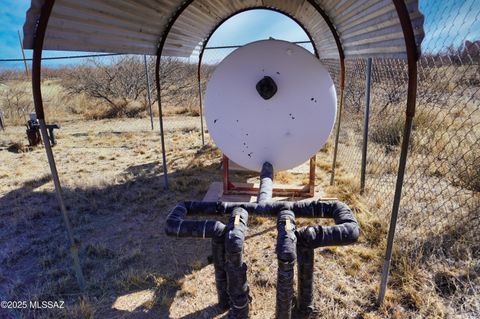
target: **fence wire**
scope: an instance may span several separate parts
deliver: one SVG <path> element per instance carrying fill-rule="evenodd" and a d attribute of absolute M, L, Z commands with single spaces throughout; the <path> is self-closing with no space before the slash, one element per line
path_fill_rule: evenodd
<path fill-rule="evenodd" d="M 422 45 L 426 49 L 418 63 L 417 111 L 414 121 L 397 229 L 397 256 L 407 256 L 408 262 L 417 263 L 429 274 L 432 284 L 458 314 L 474 317 L 480 315 L 480 194 L 480 41 L 472 41 L 470 36 L 480 13 L 474 2 L 466 2 L 455 10 L 449 10 L 426 1 L 430 14 L 425 23 L 426 30 L 434 34 L 448 34 L 447 37 L 427 37 Z M 147 59 L 153 103 L 154 132 L 151 128 L 145 72 L 142 57 L 121 57 L 85 58 L 85 63 L 67 70 L 53 67 L 51 60 L 44 63 L 43 91 L 47 122 L 60 124 L 59 137 L 69 135 L 72 148 L 98 148 L 111 147 L 114 140 L 119 147 L 129 148 L 128 134 L 139 133 L 158 138 L 158 112 L 156 100 L 154 59 Z M 378 216 L 386 229 L 392 205 L 405 117 L 407 82 L 407 65 L 405 60 L 374 58 L 372 70 L 370 118 L 366 164 L 365 198 L 372 212 Z M 165 135 L 189 131 L 197 137 L 191 141 L 200 148 L 200 124 L 197 79 L 197 59 L 183 60 L 164 58 L 162 62 L 162 100 L 164 104 Z M 340 129 L 338 156 L 339 167 L 354 177 L 354 191 L 359 191 L 365 110 L 366 59 L 346 60 L 346 75 L 342 121 Z M 15 139 L 24 138 L 24 125 L 32 108 L 30 81 L 19 68 L 11 72 L 8 63 L 3 61 L 0 82 L 1 102 L 0 111 L 5 129 L 0 140 L 6 145 Z M 215 68 L 234 48 L 205 50 L 201 70 L 201 87 L 204 94 L 208 80 Z M 120 79 L 118 84 L 101 92 L 94 92 L 95 86 L 102 86 L 101 82 L 87 82 L 89 78 L 99 81 L 113 75 L 127 72 L 127 81 Z M 327 67 L 339 92 L 339 60 L 322 60 Z M 86 83 L 82 93 L 67 90 L 69 82 Z M 117 94 L 120 89 L 129 98 L 107 102 L 109 94 Z M 472 11 L 470 20 L 457 23 L 462 11 Z M 94 104 L 84 94 L 97 94 Z M 108 114 L 108 112 L 120 112 L 119 108 L 131 110 L 123 114 Z M 115 70 L 115 61 L 125 59 Z M 167 135 L 167 149 L 172 149 Z M 311 44 L 302 45 L 311 51 Z M 102 139 L 107 134 L 111 139 Z"/>
<path fill-rule="evenodd" d="M 427 36 L 422 44 L 424 51 L 418 63 L 418 82 L 416 112 L 414 120 L 396 234 L 397 250 L 393 260 L 397 267 L 403 261 L 420 267 L 427 275 L 438 293 L 457 314 L 471 318 L 480 316 L 480 271 L 480 194 L 480 42 L 472 39 L 480 13 L 474 2 L 467 1 L 450 10 L 427 1 L 424 5 L 429 13 L 425 22 Z M 366 190 L 365 197 L 371 209 L 386 222 L 389 218 L 395 189 L 404 123 L 408 80 L 406 61 L 393 59 L 373 59 L 370 117 L 366 171 Z M 342 166 L 355 177 L 359 179 L 364 114 L 365 82 L 365 60 L 347 61 L 346 72 L 345 102 L 340 133 L 338 159 Z"/>

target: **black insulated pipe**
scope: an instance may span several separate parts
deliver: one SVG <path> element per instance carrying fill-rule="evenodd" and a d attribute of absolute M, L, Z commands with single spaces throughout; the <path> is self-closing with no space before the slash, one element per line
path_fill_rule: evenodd
<path fill-rule="evenodd" d="M 314 249 L 313 249 L 297 244 L 297 267 L 298 277 L 297 300 L 296 307 L 299 313 L 303 315 L 308 315 L 313 312 L 314 308 L 313 303 L 313 277 L 314 255 Z"/>
<path fill-rule="evenodd" d="M 264 203 L 271 200 L 272 199 L 273 189 L 273 167 L 270 163 L 266 162 L 262 165 L 262 169 L 260 175 L 260 183 L 259 190 L 257 198 L 257 203 Z"/>
<path fill-rule="evenodd" d="M 335 202 L 323 202 L 318 207 L 319 211 L 315 212 L 315 215 L 319 213 L 323 216 L 329 217 L 334 219 L 336 224 L 335 226 L 311 226 L 303 227 L 297 230 L 297 236 L 299 245 L 312 249 L 320 247 L 331 246 L 348 245 L 357 241 L 359 234 L 359 228 L 358 223 L 349 207 L 345 204 L 336 200 Z"/>
<path fill-rule="evenodd" d="M 334 219 L 336 224 L 335 226 L 311 226 L 303 227 L 297 230 L 296 234 L 298 241 L 297 245 L 298 259 L 298 292 L 297 307 L 300 313 L 307 315 L 313 311 L 313 280 L 314 258 L 314 249 L 319 247 L 345 245 L 351 244 L 357 241 L 359 234 L 359 226 L 350 208 L 345 204 L 341 202 L 327 202 L 319 207 L 322 215 L 325 215 Z"/>
<path fill-rule="evenodd" d="M 221 236 L 224 226 L 220 221 L 206 220 L 201 221 L 197 220 L 184 220 L 188 212 L 184 202 L 180 202 L 170 213 L 167 217 L 165 231 L 168 236 L 185 237 L 210 238 L 217 236 Z"/>
<path fill-rule="evenodd" d="M 214 269 L 215 281 L 218 299 L 218 305 L 220 309 L 225 310 L 229 309 L 229 298 L 227 288 L 227 276 L 225 266 L 225 235 L 226 227 L 222 224 L 223 228 L 220 234 L 215 234 L 212 238 L 212 258 Z"/>
<path fill-rule="evenodd" d="M 238 207 L 233 210 L 226 228 L 227 230 L 225 237 L 225 252 L 226 262 L 225 264 L 227 279 L 228 294 L 230 298 L 230 309 L 228 318 L 243 319 L 248 318 L 249 308 L 249 290 L 247 282 L 247 267 L 243 259 L 243 249 L 247 227 L 248 213 L 245 209 Z"/>
<path fill-rule="evenodd" d="M 347 245 L 355 242 L 359 235 L 359 226 L 350 208 L 344 203 L 337 201 L 321 201 L 241 203 L 217 202 L 180 202 L 167 217 L 165 232 L 170 236 L 212 238 L 212 247 L 216 280 L 220 306 L 226 308 L 228 303 L 230 307 L 229 318 L 247 318 L 249 309 L 248 285 L 246 279 L 246 266 L 243 260 L 243 246 L 249 213 L 270 216 L 282 215 L 285 220 L 289 218 L 292 225 L 294 216 L 314 218 L 334 218 L 336 226 L 309 226 L 294 230 L 297 241 L 298 287 L 297 307 L 300 312 L 309 313 L 313 310 L 313 284 L 314 248 L 336 245 Z M 291 266 L 281 261 L 290 260 L 293 251 L 284 244 L 288 241 L 281 241 L 285 230 L 280 222 L 279 226 L 279 238 L 277 244 L 277 251 L 279 262 L 279 275 L 289 272 Z M 230 214 L 230 220 L 227 226 L 218 221 L 208 220 L 185 220 L 186 216 L 191 214 L 214 215 L 220 216 Z M 286 276 L 277 279 L 279 290 L 277 298 L 289 300 L 289 292 L 286 288 L 283 293 L 283 287 L 290 287 L 290 277 Z M 288 319 L 288 314 L 278 301 L 278 308 L 279 317 L 285 313 Z"/>
<path fill-rule="evenodd" d="M 295 221 L 295 216 L 293 212 L 288 210 L 282 210 L 277 217 L 277 233 L 278 231 L 276 251 L 278 262 L 277 284 L 276 297 L 276 319 L 290 319 L 291 317 L 294 289 L 293 287 L 294 277 L 294 269 L 296 257 L 296 249 L 297 239 L 295 233 L 296 228 Z"/>

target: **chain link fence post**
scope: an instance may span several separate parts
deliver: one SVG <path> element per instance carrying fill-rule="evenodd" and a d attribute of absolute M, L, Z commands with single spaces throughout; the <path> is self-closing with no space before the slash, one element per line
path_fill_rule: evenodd
<path fill-rule="evenodd" d="M 146 89 L 148 98 L 149 108 L 150 121 L 151 125 L 151 129 L 154 130 L 153 115 L 152 105 L 151 92 L 151 88 L 150 83 L 148 70 L 147 59 L 146 55 L 143 56 L 144 60 L 145 73 L 146 81 Z"/>
<path fill-rule="evenodd" d="M 369 122 L 370 110 L 370 96 L 371 80 L 372 62 L 372 58 L 368 58 L 367 61 L 366 79 L 365 92 L 365 106 L 364 119 L 363 140 L 362 155 L 361 172 L 360 189 L 360 193 L 363 194 L 365 190 L 365 179 L 367 160 L 368 135 Z"/>

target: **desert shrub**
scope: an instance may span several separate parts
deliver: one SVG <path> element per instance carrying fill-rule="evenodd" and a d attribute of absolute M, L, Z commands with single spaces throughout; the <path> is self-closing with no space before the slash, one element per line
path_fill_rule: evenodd
<path fill-rule="evenodd" d="M 146 113 L 145 107 L 140 103 L 134 101 L 124 100 L 118 100 L 113 100 L 114 104 L 101 103 L 97 104 L 87 104 L 85 108 L 80 111 L 86 119 L 95 120 L 103 119 L 122 118 L 122 117 L 133 118 L 144 117 Z"/>
<path fill-rule="evenodd" d="M 82 94 L 98 101 L 100 105 L 98 109 L 89 109 L 84 111 L 87 118 L 94 118 L 135 117 L 146 114 L 148 107 L 147 84 L 143 60 L 132 56 L 123 56 L 104 62 L 93 59 L 83 65 L 73 68 L 65 74 L 66 80 L 62 83 L 70 94 Z M 172 106 L 184 105 L 190 96 L 196 93 L 195 87 L 196 79 L 193 66 L 174 58 L 164 58 L 161 62 L 161 70 L 162 104 Z M 149 62 L 149 75 L 151 86 L 151 93 L 152 103 L 157 102 L 157 95 L 154 89 L 155 69 L 154 61 L 152 58 Z"/>
<path fill-rule="evenodd" d="M 400 116 L 396 115 L 395 118 L 387 122 L 383 122 L 375 121 L 376 124 L 371 128 L 370 137 L 373 142 L 383 145 L 396 146 L 401 144 L 404 128 L 404 118 Z M 436 132 L 440 125 L 441 124 L 434 115 L 424 109 L 417 109 L 412 125 L 412 130 L 410 144 L 414 149 L 424 145 L 417 145 L 423 136 L 429 136 Z M 432 144 L 433 141 L 425 141 L 423 142 Z"/>
<path fill-rule="evenodd" d="M 454 178 L 453 183 L 458 186 L 477 192 L 480 191 L 480 151 L 476 148 L 472 148 L 472 150 L 464 155 L 453 165 L 455 173 L 453 177 Z"/>
<path fill-rule="evenodd" d="M 0 90 L 0 100 L 1 110 L 4 114 L 5 120 L 8 124 L 15 125 L 24 124 L 29 112 L 33 111 L 33 106 L 31 94 L 27 83 L 16 81 L 12 81 L 5 85 L 1 85 Z"/>
<path fill-rule="evenodd" d="M 372 142 L 379 144 L 391 146 L 396 146 L 400 144 L 403 131 L 404 123 L 403 125 L 403 120 L 399 118 L 395 118 L 394 120 L 387 122 L 381 122 L 371 128 L 369 135 Z"/>

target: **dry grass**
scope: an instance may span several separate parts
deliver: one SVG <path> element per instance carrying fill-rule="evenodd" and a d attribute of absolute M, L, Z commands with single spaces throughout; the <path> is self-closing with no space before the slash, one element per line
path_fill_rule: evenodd
<path fill-rule="evenodd" d="M 57 210 L 51 180 L 36 178 L 48 171 L 42 148 L 23 154 L 1 152 L 4 161 L 8 163 L 8 171 L 19 171 L 18 176 L 8 175 L 2 188 L 3 197 L 1 201 L 3 223 L 1 237 L 6 242 L 2 250 L 2 276 L 10 278 L 2 284 L 2 290 L 13 298 L 25 298 L 25 289 L 42 298 L 63 298 L 69 303 L 65 312 L 52 312 L 48 315 L 68 317 L 116 317 L 129 311 L 112 309 L 112 305 L 118 297 L 147 289 L 154 291 L 153 297 L 139 305 L 133 312 L 140 311 L 153 318 L 179 317 L 196 313 L 200 316 L 216 316 L 214 308 L 208 308 L 216 299 L 212 266 L 207 264 L 209 242 L 169 239 L 162 233 L 163 221 L 169 209 L 177 200 L 201 198 L 211 182 L 221 179 L 220 154 L 213 146 L 200 147 L 198 131 L 180 129 L 169 131 L 167 143 L 171 173 L 171 191 L 165 192 L 162 188 L 160 157 L 158 152 L 159 138 L 155 132 L 117 133 L 112 132 L 114 121 L 95 121 L 93 126 L 73 122 L 64 126 L 58 145 L 54 148 L 67 202 L 76 234 L 81 243 L 80 257 L 88 283 L 88 299 L 79 299 L 68 251 L 65 242 L 61 217 Z M 316 303 L 329 316 L 349 317 L 352 312 L 361 313 L 372 305 L 370 286 L 375 282 L 380 252 L 364 234 L 359 247 L 333 248 L 317 254 L 317 265 L 322 265 L 322 271 L 316 272 Z M 275 220 L 252 216 L 245 254 L 249 268 L 249 278 L 253 299 L 252 310 L 253 318 L 267 318 L 273 315 L 273 300 L 276 278 L 276 258 L 274 252 L 276 237 Z M 360 198 L 348 191 L 352 184 L 346 175 L 339 178 L 337 190 L 329 189 L 351 204 L 365 229 L 370 225 L 369 214 Z M 44 279 L 24 285 L 21 269 L 44 274 Z M 296 183 L 301 181 L 305 174 L 277 173 L 279 181 Z M 22 247 L 13 248 L 12 244 L 21 233 L 36 240 L 23 242 Z M 317 183 L 323 187 L 328 174 L 320 170 Z M 325 166 L 331 153 L 325 152 L 317 161 Z M 30 222 L 32 217 L 43 220 L 42 227 Z M 145 294 L 128 297 L 133 304 Z M 359 282 L 352 287 L 348 282 L 353 278 Z M 32 203 L 38 203 L 33 210 L 28 209 Z M 9 131 L 11 135 L 24 133 Z"/>
<path fill-rule="evenodd" d="M 114 318 L 135 316 L 145 318 L 222 318 L 213 305 L 215 301 L 213 266 L 208 263 L 210 242 L 190 239 L 176 240 L 165 236 L 163 230 L 166 214 L 177 201 L 185 199 L 201 199 L 211 182 L 221 180 L 221 153 L 210 143 L 201 148 L 198 126 L 195 107 L 165 108 L 167 154 L 171 188 L 164 191 L 158 130 L 151 133 L 148 118 L 137 118 L 78 121 L 86 116 L 85 112 L 94 112 L 97 106 L 84 96 L 64 97 L 61 104 L 58 83 L 51 82 L 47 117 L 54 120 L 68 113 L 67 121 L 60 122 L 59 143 L 54 149 L 68 208 L 80 247 L 80 257 L 87 281 L 87 297 L 81 297 L 76 285 L 62 219 L 59 213 L 42 146 L 25 153 L 8 152 L 6 148 L 14 143 L 17 150 L 23 147 L 24 127 L 10 126 L 0 134 L 0 176 L 0 264 L 0 295 L 13 299 L 61 299 L 67 302 L 66 310 L 35 313 L 37 318 Z M 359 178 L 350 161 L 339 160 L 335 186 L 328 186 L 333 146 L 330 141 L 317 155 L 317 190 L 348 203 L 354 211 L 362 229 L 359 243 L 353 246 L 324 248 L 316 251 L 315 290 L 316 318 L 431 318 L 452 317 L 462 307 L 470 307 L 470 313 L 475 313 L 475 290 L 479 285 L 478 257 L 461 229 L 452 230 L 443 226 L 454 221 L 425 220 L 420 213 L 400 229 L 392 266 L 390 285 L 384 305 L 379 308 L 375 305 L 391 207 L 391 196 L 398 164 L 399 142 L 403 125 L 394 121 L 374 130 L 369 148 L 367 190 L 365 197 L 359 195 Z M 270 318 L 274 316 L 274 302 L 276 279 L 275 220 L 251 215 L 245 253 L 252 298 L 252 318 Z M 411 160 L 418 161 L 434 153 L 438 155 L 452 144 L 450 138 L 432 124 L 431 114 L 420 110 L 415 124 Z M 456 159 L 441 166 L 419 165 L 426 173 L 425 187 L 430 188 L 433 177 L 445 183 L 452 176 L 457 185 L 440 186 L 449 191 L 452 186 L 461 195 L 461 189 L 478 189 L 477 154 L 473 151 L 463 159 L 470 164 L 465 171 L 451 171 Z M 445 237 L 432 236 L 430 243 L 418 246 L 415 237 L 404 230 L 416 224 L 441 229 Z M 278 183 L 301 184 L 306 175 L 293 172 L 277 172 L 275 178 Z M 358 125 L 347 126 L 345 149 L 357 152 Z M 460 112 L 457 119 L 444 119 L 436 123 L 449 123 L 462 128 Z M 318 223 L 327 225 L 330 221 L 298 219 L 298 225 Z M 462 262 L 458 265 L 440 256 L 443 250 Z M 33 312 L 20 312 L 18 317 L 31 318 Z M 473 220 L 477 212 L 473 207 L 468 216 Z M 409 195 L 416 190 L 405 188 L 405 194 Z M 439 211 L 446 210 L 446 205 L 438 204 Z M 445 118 L 440 111 L 435 117 Z M 252 178 L 241 174 L 237 178 Z"/>
<path fill-rule="evenodd" d="M 453 181 L 454 184 L 467 189 L 471 190 L 475 192 L 480 192 L 480 148 L 473 148 L 465 153 L 465 154 L 461 159 L 462 165 L 456 167 L 456 177 Z"/>

